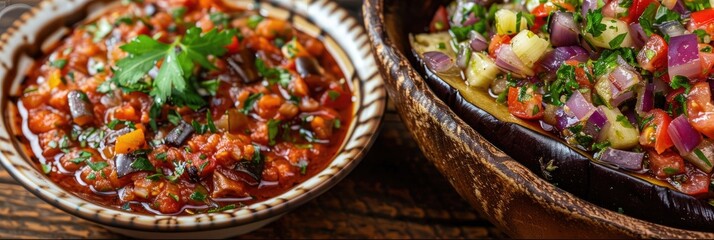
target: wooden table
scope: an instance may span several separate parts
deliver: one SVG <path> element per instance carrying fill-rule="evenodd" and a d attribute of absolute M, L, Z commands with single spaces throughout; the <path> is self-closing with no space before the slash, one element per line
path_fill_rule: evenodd
<path fill-rule="evenodd" d="M 265 227 L 241 237 L 248 238 L 474 238 L 502 238 L 506 236 L 492 225 L 462 199 L 426 159 L 401 122 L 394 108 L 390 106 L 385 118 L 380 136 L 362 163 L 345 179 L 329 191 Z M 36 197 L 22 187 L 0 166 L 0 238 L 116 238 L 120 236 L 55 208 Z M 359 9 L 358 1 L 348 0 L 344 4 L 356 14 Z M 32 3 L 37 1 L 22 1 Z"/>

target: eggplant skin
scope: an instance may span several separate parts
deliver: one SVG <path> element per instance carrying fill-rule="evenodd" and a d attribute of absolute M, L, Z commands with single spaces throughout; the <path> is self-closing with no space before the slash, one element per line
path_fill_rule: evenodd
<path fill-rule="evenodd" d="M 683 229 L 711 232 L 714 231 L 714 208 L 704 200 L 698 199 L 671 189 L 653 184 L 647 181 L 616 169 L 595 162 L 561 142 L 557 140 L 517 124 L 500 121 L 490 114 L 464 99 L 458 91 L 428 69 L 417 54 L 415 54 L 416 63 L 414 64 L 432 90 L 443 101 L 470 126 L 490 142 L 536 174 L 554 184 L 558 187 L 599 206 L 637 218 L 655 223 Z M 545 172 L 543 165 L 552 160 L 557 169 Z"/>

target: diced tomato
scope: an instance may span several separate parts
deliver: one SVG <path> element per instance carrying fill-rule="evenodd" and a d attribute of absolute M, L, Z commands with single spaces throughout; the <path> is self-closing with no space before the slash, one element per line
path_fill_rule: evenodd
<path fill-rule="evenodd" d="M 542 95 L 533 91 L 533 88 L 525 86 L 523 87 L 510 87 L 508 91 L 508 106 L 509 112 L 515 116 L 520 118 L 529 120 L 542 118 L 544 110 L 542 102 Z"/>
<path fill-rule="evenodd" d="M 446 30 L 450 28 L 448 18 L 448 14 L 445 7 L 444 6 L 440 6 L 437 10 L 429 26 L 430 32 L 435 33 L 433 32 L 438 32 Z"/>
<path fill-rule="evenodd" d="M 680 191 L 686 194 L 694 196 L 700 196 L 708 194 L 708 188 L 710 184 L 710 179 L 709 175 L 698 170 L 693 168 L 688 172 L 687 177 L 684 181 L 680 182 L 676 182 L 673 179 L 669 181 L 676 188 Z"/>
<path fill-rule="evenodd" d="M 714 104 L 712 101 L 710 87 L 708 82 L 699 82 L 693 86 L 688 96 L 687 103 L 687 116 L 690 123 L 696 130 L 710 138 L 714 138 Z"/>
<path fill-rule="evenodd" d="M 627 15 L 625 16 L 620 17 L 619 19 L 624 21 L 628 23 L 636 22 L 645 10 L 650 4 L 654 4 L 658 7 L 660 5 L 658 1 L 652 0 L 633 0 L 633 2 L 627 13 Z M 614 2 L 618 2 L 619 4 L 619 1 L 611 1 Z"/>
<path fill-rule="evenodd" d="M 668 59 L 667 55 L 668 53 L 668 48 L 667 44 L 663 38 L 658 35 L 654 34 L 647 40 L 644 47 L 640 51 L 637 56 L 637 60 L 640 66 L 644 69 L 651 71 L 655 71 L 663 68 L 666 66 Z"/>
<path fill-rule="evenodd" d="M 714 68 L 714 53 L 708 52 L 704 52 L 700 51 L 699 53 L 701 66 L 702 68 L 702 74 L 701 76 L 705 78 L 710 75 L 711 72 L 712 74 L 712 68 Z"/>
<path fill-rule="evenodd" d="M 240 45 L 237 37 L 235 36 L 234 35 L 230 44 L 226 46 L 226 48 L 229 54 L 234 54 L 240 51 Z"/>
<path fill-rule="evenodd" d="M 351 95 L 349 92 L 345 92 L 342 87 L 336 84 L 333 84 L 330 89 L 324 92 L 321 97 L 320 101 L 323 106 L 329 107 L 337 109 L 342 109 L 350 105 L 352 101 L 351 99 Z"/>
<path fill-rule="evenodd" d="M 689 26 L 691 31 L 695 29 L 702 29 L 706 31 L 711 35 L 714 34 L 714 9 L 705 9 L 707 10 L 698 11 L 691 14 L 691 21 Z"/>
<path fill-rule="evenodd" d="M 678 174 L 684 173 L 686 171 L 683 158 L 676 153 L 672 151 L 666 151 L 660 155 L 655 151 L 647 149 L 647 153 L 649 157 L 649 167 L 652 172 L 658 177 L 663 178 Z"/>
<path fill-rule="evenodd" d="M 673 143 L 669 135 L 668 130 L 669 125 L 672 119 L 666 112 L 660 109 L 653 109 L 643 118 L 646 119 L 652 118 L 649 122 L 644 125 L 639 141 L 641 145 L 648 147 L 654 148 L 658 154 L 662 154 L 664 151 L 673 146 Z"/>
<path fill-rule="evenodd" d="M 503 44 L 507 44 L 511 42 L 511 37 L 507 35 L 502 35 L 494 34 L 489 44 L 488 51 L 490 56 L 495 58 L 496 53 L 499 47 L 500 48 Z"/>
<path fill-rule="evenodd" d="M 580 64 L 581 63 L 576 60 L 568 60 L 564 62 L 566 63 L 565 64 L 576 67 L 575 68 L 576 78 L 576 80 L 581 87 L 585 87 L 590 88 L 592 87 L 592 84 L 586 73 L 590 73 L 591 69 L 587 66 L 583 67 L 579 66 Z"/>
<path fill-rule="evenodd" d="M 556 11 L 562 8 L 568 11 L 569 12 L 573 12 L 575 8 L 570 4 L 562 0 L 555 0 L 547 2 L 546 2 L 539 5 L 530 12 L 537 18 L 547 18 L 550 13 L 554 11 Z"/>

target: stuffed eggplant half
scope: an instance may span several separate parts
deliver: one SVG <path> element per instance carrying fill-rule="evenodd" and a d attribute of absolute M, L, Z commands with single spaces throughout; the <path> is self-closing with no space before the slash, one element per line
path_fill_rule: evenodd
<path fill-rule="evenodd" d="M 714 155 L 714 103 L 712 99 L 714 60 L 711 42 L 714 31 L 714 1 L 690 0 L 529 0 L 501 3 L 467 0 L 458 0 L 437 9 L 425 33 L 410 35 L 411 46 L 427 77 L 427 81 L 441 99 L 450 104 L 455 112 L 490 141 L 532 170 L 566 190 L 603 207 L 657 223 L 688 229 L 711 231 L 714 221 L 714 195 L 711 190 Z"/>

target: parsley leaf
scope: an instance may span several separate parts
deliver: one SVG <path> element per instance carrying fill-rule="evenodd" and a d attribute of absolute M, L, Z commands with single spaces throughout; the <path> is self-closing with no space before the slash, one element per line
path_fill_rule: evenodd
<path fill-rule="evenodd" d="M 688 78 L 687 78 L 683 76 L 677 75 L 671 80 L 670 84 L 671 88 L 677 90 L 675 89 L 683 88 L 685 89 L 685 93 L 689 93 L 691 89 L 691 86 L 689 82 Z"/>
<path fill-rule="evenodd" d="M 586 21 L 587 23 L 585 28 L 585 32 L 589 33 L 594 37 L 598 37 L 605 31 L 607 26 L 606 25 L 602 23 L 603 16 L 601 12 L 601 9 L 598 9 L 594 11 L 589 11 L 586 15 Z"/>
<path fill-rule="evenodd" d="M 242 112 L 244 114 L 248 114 L 253 108 L 256 101 L 260 99 L 263 95 L 263 93 L 256 93 L 258 94 L 253 94 L 248 97 L 245 102 L 243 107 Z"/>
<path fill-rule="evenodd" d="M 131 167 L 138 170 L 149 171 L 153 171 L 155 168 L 147 158 L 143 157 L 138 157 L 135 161 L 130 164 Z"/>
<path fill-rule="evenodd" d="M 292 76 L 286 69 L 272 68 L 268 67 L 260 58 L 256 58 L 256 67 L 260 76 L 268 80 L 269 83 L 272 84 L 278 83 L 283 87 L 287 87 L 292 80 Z"/>
<path fill-rule="evenodd" d="M 206 194 L 196 191 L 197 192 L 193 192 L 189 197 L 191 199 L 195 201 L 204 201 L 206 198 Z"/>
<path fill-rule="evenodd" d="M 270 119 L 267 124 L 268 130 L 269 144 L 270 146 L 274 146 L 276 143 L 276 139 L 278 132 L 279 129 L 278 129 L 280 122 L 280 120 L 272 119 Z"/>
<path fill-rule="evenodd" d="M 564 64 L 557 70 L 556 75 L 556 80 L 551 83 L 548 87 L 548 93 L 546 97 L 551 103 L 557 106 L 561 106 L 564 104 L 562 100 L 561 96 L 566 96 L 563 98 L 568 99 L 572 93 L 580 87 L 576 80 L 575 72 L 575 68 L 570 65 Z"/>
<path fill-rule="evenodd" d="M 627 33 L 623 33 L 618 35 L 609 42 L 609 45 L 612 49 L 620 47 L 620 46 L 624 40 L 627 35 Z"/>
<path fill-rule="evenodd" d="M 657 9 L 657 4 L 653 3 L 650 3 L 643 13 L 639 18 L 640 25 L 647 36 L 651 36 L 654 32 L 654 28 L 653 27 L 655 16 Z"/>
<path fill-rule="evenodd" d="M 208 56 L 220 56 L 226 53 L 225 46 L 231 43 L 233 38 L 236 34 L 235 30 L 224 30 L 219 32 L 215 29 L 203 34 L 201 29 L 196 26 L 187 30 L 185 36 L 179 37 L 171 44 L 165 44 L 145 35 L 140 35 L 134 40 L 120 47 L 124 51 L 130 54 L 129 57 L 119 60 L 113 81 L 119 86 L 133 88 L 139 81 L 145 77 L 147 72 L 156 66 L 156 61 L 163 61 L 156 77 L 151 84 L 150 94 L 155 100 L 156 104 L 165 104 L 170 98 L 177 106 L 188 106 L 194 109 L 204 106 L 205 102 L 187 82 L 196 63 L 201 66 L 208 69 L 216 69 L 208 60 Z"/>

